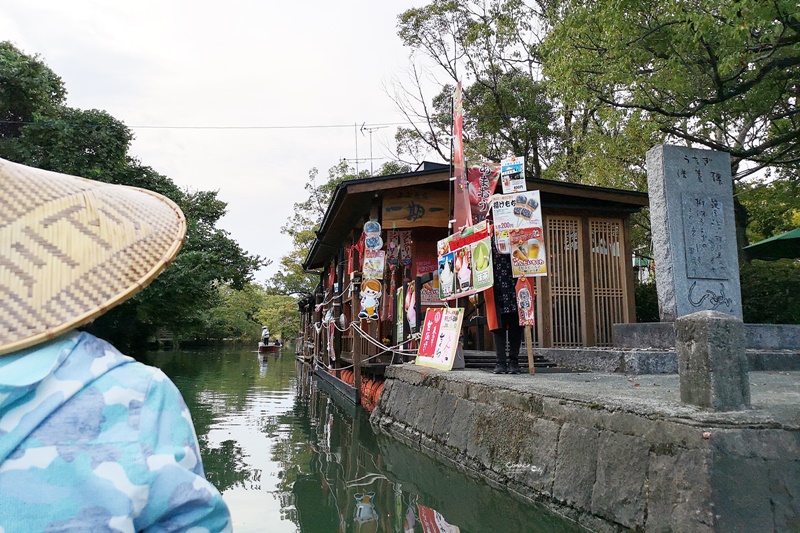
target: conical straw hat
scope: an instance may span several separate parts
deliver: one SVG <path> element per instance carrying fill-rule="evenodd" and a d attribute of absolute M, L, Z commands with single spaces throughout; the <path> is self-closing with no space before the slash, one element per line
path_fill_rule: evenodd
<path fill-rule="evenodd" d="M 186 232 L 186 221 L 179 207 L 165 197 L 147 190 L 104 183 L 24 166 L 0 159 L 0 355 L 32 346 L 87 323 L 140 291 L 160 273 L 179 251 Z"/>

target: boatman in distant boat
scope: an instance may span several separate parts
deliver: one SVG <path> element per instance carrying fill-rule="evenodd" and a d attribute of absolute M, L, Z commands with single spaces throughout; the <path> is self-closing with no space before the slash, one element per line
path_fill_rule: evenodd
<path fill-rule="evenodd" d="M 163 372 L 123 355 L 109 343 L 78 329 L 135 294 L 155 278 L 178 253 L 186 232 L 186 220 L 177 205 L 157 193 L 30 168 L 0 159 L 0 347 L 0 530 L 6 533 L 55 531 L 231 532 L 230 513 L 218 490 L 206 479 L 191 416 L 177 388 Z"/>
<path fill-rule="evenodd" d="M 262 329 L 261 335 L 263 344 L 269 344 L 269 340 L 271 335 L 268 326 L 263 326 Z"/>

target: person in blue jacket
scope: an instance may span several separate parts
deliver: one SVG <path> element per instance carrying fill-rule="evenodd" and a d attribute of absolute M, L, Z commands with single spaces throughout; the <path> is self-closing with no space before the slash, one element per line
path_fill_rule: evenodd
<path fill-rule="evenodd" d="M 229 511 L 218 490 L 206 480 L 191 416 L 176 386 L 159 370 L 137 362 L 101 339 L 76 330 L 115 305 L 125 301 L 153 280 L 177 254 L 185 236 L 186 222 L 179 208 L 166 198 L 149 191 L 92 181 L 23 166 L 0 159 L 0 495 L 0 529 L 3 533 L 45 531 L 177 531 L 216 532 L 232 530 Z"/>

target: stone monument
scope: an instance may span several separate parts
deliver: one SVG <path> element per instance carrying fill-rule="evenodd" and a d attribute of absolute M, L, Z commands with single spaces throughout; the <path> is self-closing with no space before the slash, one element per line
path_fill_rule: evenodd
<path fill-rule="evenodd" d="M 660 144 L 647 152 L 647 168 L 657 288 L 661 322 L 676 322 L 676 347 L 681 398 L 683 402 L 715 410 L 734 410 L 746 408 L 751 404 L 743 324 L 729 154 Z"/>
<path fill-rule="evenodd" d="M 662 322 L 675 322 L 678 317 L 704 310 L 720 311 L 742 319 L 742 311 L 729 153 L 664 145 L 657 145 L 647 152 L 647 168 L 653 245 L 660 318 Z"/>

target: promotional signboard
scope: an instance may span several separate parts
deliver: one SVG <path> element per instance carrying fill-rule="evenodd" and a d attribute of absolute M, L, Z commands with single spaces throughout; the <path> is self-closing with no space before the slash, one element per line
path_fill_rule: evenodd
<path fill-rule="evenodd" d="M 494 195 L 491 200 L 494 225 L 495 241 L 499 252 L 511 255 L 513 277 L 530 276 L 543 276 L 547 274 L 543 224 L 539 191 L 529 191 L 505 195 Z"/>
<path fill-rule="evenodd" d="M 483 221 L 445 239 L 440 240 L 437 244 L 439 273 L 438 278 L 440 299 L 445 300 L 471 295 L 491 287 L 494 283 L 491 254 L 490 227 L 487 222 Z"/>
<path fill-rule="evenodd" d="M 426 313 L 422 328 L 419 349 L 415 364 L 445 370 L 451 370 L 454 362 L 459 340 L 459 335 L 463 318 L 464 308 L 429 308 Z"/>
<path fill-rule="evenodd" d="M 467 176 L 471 217 L 467 225 L 473 225 L 485 220 L 488 214 L 490 206 L 490 198 L 494 193 L 500 176 L 500 165 L 489 162 L 485 162 L 477 165 L 471 166 L 467 169 Z M 456 226 L 455 230 L 462 229 Z"/>
<path fill-rule="evenodd" d="M 524 157 L 511 157 L 501 160 L 501 181 L 503 194 L 510 194 L 518 192 L 524 192 L 526 189 L 524 170 Z"/>

